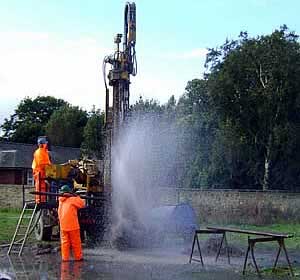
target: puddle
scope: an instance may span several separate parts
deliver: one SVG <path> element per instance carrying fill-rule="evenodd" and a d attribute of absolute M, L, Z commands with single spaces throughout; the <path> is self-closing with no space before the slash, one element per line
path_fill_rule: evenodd
<path fill-rule="evenodd" d="M 284 278 L 276 278 L 274 274 L 268 278 L 258 278 L 254 273 L 243 276 L 241 272 L 242 268 L 243 258 L 232 258 L 232 264 L 228 265 L 225 257 L 216 264 L 213 256 L 204 256 L 205 266 L 203 269 L 201 264 L 195 262 L 188 264 L 189 254 L 182 254 L 175 249 L 169 250 L 161 249 L 157 250 L 132 250 L 120 251 L 109 249 L 85 249 L 84 254 L 85 260 L 82 262 L 60 262 L 60 254 L 56 253 L 39 256 L 25 254 L 21 257 L 12 257 L 2 256 L 0 259 L 0 279 L 65 279 L 75 280 L 84 279 L 125 280 L 130 280 L 141 279 L 146 280 L 173 279 L 192 280 L 196 279 L 207 280 L 216 279 L 216 280 L 279 279 Z"/>

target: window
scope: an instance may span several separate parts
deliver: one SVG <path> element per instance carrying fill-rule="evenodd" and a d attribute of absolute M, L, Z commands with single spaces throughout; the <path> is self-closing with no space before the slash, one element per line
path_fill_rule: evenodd
<path fill-rule="evenodd" d="M 33 174 L 31 169 L 28 169 L 27 172 L 27 185 L 29 185 L 33 186 L 34 184 Z"/>

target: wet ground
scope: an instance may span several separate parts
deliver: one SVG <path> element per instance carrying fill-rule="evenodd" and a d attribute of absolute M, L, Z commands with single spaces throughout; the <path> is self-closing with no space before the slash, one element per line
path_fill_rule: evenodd
<path fill-rule="evenodd" d="M 24 253 L 22 258 L 16 257 L 12 257 L 8 258 L 3 250 L 0 259 L 0 279 L 42 279 L 70 279 L 74 280 L 81 279 L 128 280 L 142 279 L 144 280 L 173 279 L 192 280 L 196 279 L 207 280 L 214 279 L 218 280 L 259 279 L 290 279 L 287 273 L 280 277 L 273 274 L 259 278 L 254 271 L 253 265 L 248 265 L 246 277 L 242 275 L 242 269 L 244 258 L 241 256 L 231 258 L 231 264 L 229 265 L 225 256 L 223 256 L 215 263 L 214 255 L 204 256 L 205 267 L 203 268 L 200 263 L 194 262 L 189 265 L 189 255 L 187 251 L 183 252 L 183 248 L 166 248 L 147 250 L 134 249 L 123 251 L 108 248 L 90 249 L 84 249 L 84 254 L 85 260 L 82 262 L 67 262 L 61 263 L 59 252 L 42 255 L 35 255 L 28 251 Z M 257 254 L 257 260 L 260 266 L 272 266 L 274 258 L 274 252 L 265 252 L 262 254 Z M 290 255 L 294 265 L 299 264 L 296 253 Z M 280 262 L 285 264 L 285 260 L 281 257 Z"/>

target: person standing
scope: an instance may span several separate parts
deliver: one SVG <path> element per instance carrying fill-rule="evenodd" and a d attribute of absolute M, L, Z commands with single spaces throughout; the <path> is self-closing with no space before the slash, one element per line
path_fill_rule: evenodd
<path fill-rule="evenodd" d="M 71 188 L 67 185 L 63 185 L 59 192 L 64 195 L 59 198 L 59 202 L 58 213 L 60 228 L 61 250 L 62 261 L 70 261 L 70 252 L 72 249 L 74 260 L 78 261 L 83 260 L 80 232 L 80 226 L 78 220 L 78 209 L 83 208 L 85 204 L 84 200 L 77 196 L 71 193 Z"/>
<path fill-rule="evenodd" d="M 48 142 L 46 138 L 47 137 L 39 137 L 38 140 L 38 149 L 34 152 L 32 165 L 33 175 L 35 186 L 35 191 L 40 192 L 46 192 L 47 190 L 45 179 L 46 175 L 46 173 L 45 169 L 46 165 L 50 165 L 51 163 L 48 150 Z M 36 203 L 45 202 L 46 202 L 46 195 L 36 195 L 35 198 Z"/>

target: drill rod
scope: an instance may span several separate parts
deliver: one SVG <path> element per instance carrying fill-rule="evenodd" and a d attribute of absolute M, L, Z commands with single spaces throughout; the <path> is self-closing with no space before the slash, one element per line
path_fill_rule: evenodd
<path fill-rule="evenodd" d="M 46 192 L 41 192 L 33 191 L 31 192 L 30 193 L 30 194 L 37 195 L 46 195 L 53 196 L 64 197 L 68 197 L 67 195 L 62 194 L 58 193 Z M 69 197 L 73 196 L 78 196 L 83 199 L 90 200 L 104 200 L 103 198 L 97 197 L 93 197 L 84 195 L 80 195 L 72 193 L 67 193 L 71 196 Z"/>

